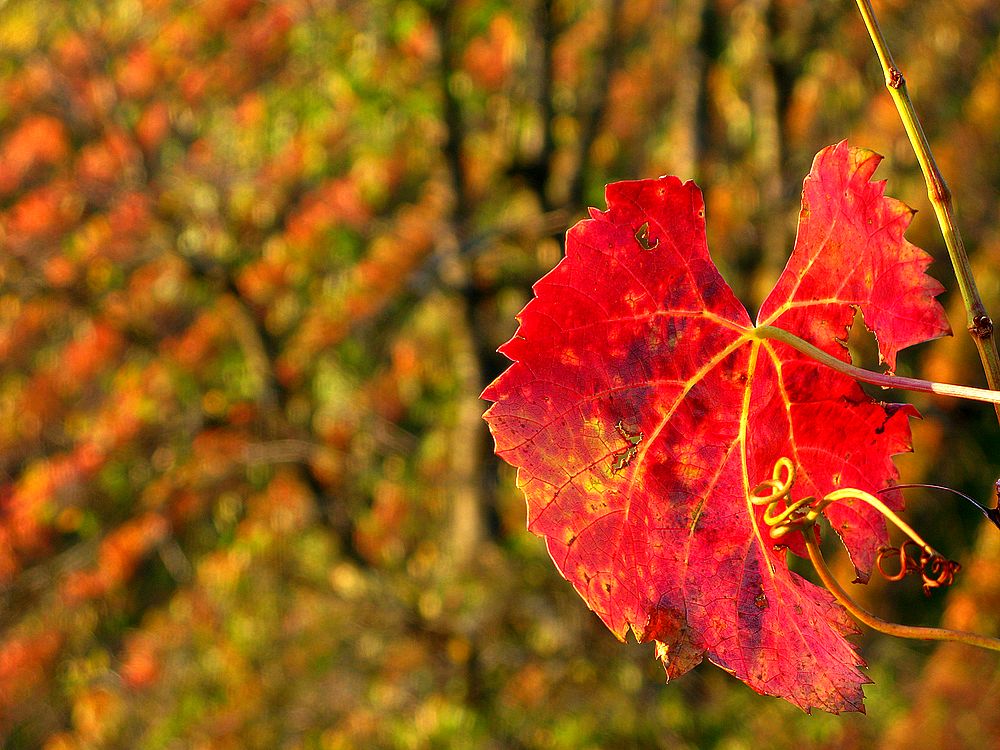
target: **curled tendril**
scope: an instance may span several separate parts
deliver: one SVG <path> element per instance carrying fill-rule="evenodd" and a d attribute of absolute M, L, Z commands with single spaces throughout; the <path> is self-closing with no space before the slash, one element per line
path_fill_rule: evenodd
<path fill-rule="evenodd" d="M 915 547 L 922 552 L 923 551 L 913 540 L 907 539 L 898 547 L 886 546 L 879 549 L 876 555 L 876 566 L 879 572 L 886 580 L 895 582 L 903 580 L 906 576 L 920 571 L 921 567 L 913 555 L 909 554 L 909 547 Z M 894 558 L 898 560 L 898 571 L 894 573 L 886 569 L 885 560 Z"/>
<path fill-rule="evenodd" d="M 954 582 L 954 576 L 962 569 L 959 562 L 939 556 L 931 558 L 922 569 L 923 587 L 925 594 L 929 595 L 932 588 L 949 586 Z"/>
<path fill-rule="evenodd" d="M 880 574 L 889 581 L 898 581 L 911 574 L 920 574 L 923 582 L 924 595 L 929 595 L 933 589 L 951 585 L 956 574 L 962 569 L 958 562 L 948 559 L 931 549 L 922 547 L 912 540 L 907 539 L 898 547 L 883 547 L 877 551 L 876 566 Z M 885 560 L 898 557 L 898 571 L 893 573 L 886 570 Z"/>
<path fill-rule="evenodd" d="M 763 481 L 751 492 L 750 501 L 755 506 L 766 506 L 763 517 L 765 523 L 769 528 L 770 538 L 777 540 L 796 529 L 804 531 L 814 524 L 819 515 L 828 503 L 824 501 L 816 504 L 816 498 L 811 496 L 792 501 L 791 490 L 795 480 L 795 467 L 787 457 L 781 457 L 775 464 L 771 478 Z"/>
<path fill-rule="evenodd" d="M 751 492 L 750 501 L 754 506 L 766 506 L 762 517 L 772 539 L 777 540 L 794 530 L 805 532 L 814 525 L 824 509 L 834 502 L 846 500 L 858 500 L 871 506 L 903 532 L 908 538 L 898 547 L 883 547 L 877 552 L 876 566 L 880 574 L 890 581 L 898 581 L 911 574 L 920 574 L 925 594 L 929 595 L 932 589 L 950 585 L 961 568 L 960 564 L 946 558 L 935 550 L 893 511 L 872 494 L 856 488 L 844 488 L 833 491 L 820 499 L 810 496 L 794 500 L 791 492 L 795 481 L 795 467 L 787 457 L 780 457 L 774 466 L 771 478 L 763 481 Z M 898 559 L 898 571 L 888 571 L 884 562 L 894 557 Z"/>

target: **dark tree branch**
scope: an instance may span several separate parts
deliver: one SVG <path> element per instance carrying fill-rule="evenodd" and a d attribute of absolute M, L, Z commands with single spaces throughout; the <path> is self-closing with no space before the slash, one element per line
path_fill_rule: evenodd
<path fill-rule="evenodd" d="M 452 87 L 452 78 L 455 67 L 456 50 L 454 43 L 455 38 L 454 3 L 444 2 L 430 13 L 435 32 L 440 56 L 439 75 L 444 121 L 446 128 L 443 150 L 449 170 L 455 199 L 454 215 L 459 234 L 471 212 L 468 184 L 463 154 L 465 132 L 460 103 Z"/>
<path fill-rule="evenodd" d="M 543 211 L 551 211 L 555 206 L 549 193 L 548 184 L 552 171 L 552 163 L 555 152 L 555 141 L 553 131 L 554 109 L 553 86 L 553 51 L 558 34 L 553 13 L 553 0 L 541 0 L 535 5 L 534 24 L 534 35 L 538 45 L 538 61 L 536 102 L 542 125 L 542 141 L 540 149 L 536 154 L 518 155 L 507 171 L 508 177 L 519 177 L 536 193 Z"/>

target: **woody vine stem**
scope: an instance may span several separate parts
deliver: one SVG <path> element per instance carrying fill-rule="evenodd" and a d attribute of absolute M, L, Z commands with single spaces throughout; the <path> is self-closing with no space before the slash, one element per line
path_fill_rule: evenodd
<path fill-rule="evenodd" d="M 915 153 L 925 180 L 928 194 L 945 242 L 967 313 L 967 326 L 977 347 L 990 389 L 1000 390 L 1000 361 L 994 337 L 993 322 L 988 314 L 977 287 L 972 270 L 954 215 L 952 196 L 934 159 L 927 139 L 908 93 L 904 76 L 894 61 L 870 0 L 856 0 L 870 37 L 876 49 L 885 77 L 885 82 Z M 999 422 L 1000 420 L 1000 402 L 993 401 Z"/>

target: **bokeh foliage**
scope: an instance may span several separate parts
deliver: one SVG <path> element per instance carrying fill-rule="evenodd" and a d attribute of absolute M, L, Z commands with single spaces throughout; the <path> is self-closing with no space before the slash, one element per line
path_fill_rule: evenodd
<path fill-rule="evenodd" d="M 511 474 L 492 457 L 478 393 L 505 365 L 494 349 L 512 334 L 532 281 L 558 261 L 560 237 L 611 180 L 671 173 L 697 180 L 707 195 L 710 247 L 731 285 L 753 307 L 770 288 L 790 248 L 801 181 L 816 150 L 843 137 L 885 153 L 889 192 L 922 210 L 908 236 L 944 260 L 922 184 L 853 3 L 821 0 L 342 0 L 0 0 L 0 745 L 13 748 L 691 747 L 901 747 L 917 738 L 940 747 L 985 747 L 1000 740 L 1000 725 L 987 697 L 1000 680 L 992 658 L 863 636 L 859 641 L 872 667 L 868 717 L 809 716 L 752 692 L 709 665 L 667 687 L 648 647 L 618 645 L 553 569 L 540 541 L 524 530 L 524 508 Z M 987 0 L 891 1 L 879 7 L 957 204 L 988 306 L 1000 309 L 999 163 L 1000 9 Z M 969 508 L 915 492 L 912 517 L 933 543 L 967 563 L 966 581 L 948 598 L 925 601 L 913 587 L 872 584 L 864 596 L 886 616 L 996 631 L 1000 545 Z M 925 398 L 926 421 L 914 424 L 917 453 L 900 461 L 905 478 L 950 484 L 986 499 L 1000 466 L 992 410 Z M 900 373 L 981 385 L 974 349 L 960 333 L 902 359 Z M 953 325 L 961 327 L 960 299 L 947 297 Z M 933 271 L 953 287 L 943 261 Z"/>

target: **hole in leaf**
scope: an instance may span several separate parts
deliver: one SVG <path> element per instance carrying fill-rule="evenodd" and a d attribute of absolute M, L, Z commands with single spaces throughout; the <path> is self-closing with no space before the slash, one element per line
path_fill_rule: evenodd
<path fill-rule="evenodd" d="M 875 371 L 884 370 L 884 365 L 880 366 L 879 361 L 878 343 L 873 333 L 866 328 L 861 311 L 856 307 L 850 333 L 846 341 L 853 362 L 856 366 Z"/>

